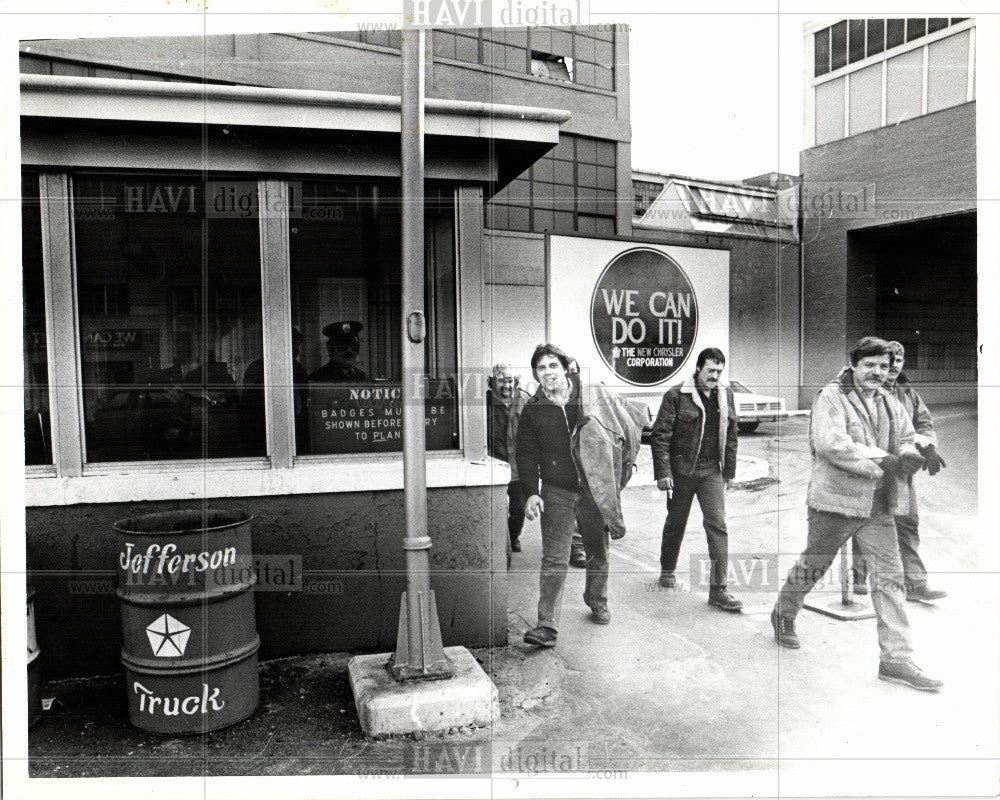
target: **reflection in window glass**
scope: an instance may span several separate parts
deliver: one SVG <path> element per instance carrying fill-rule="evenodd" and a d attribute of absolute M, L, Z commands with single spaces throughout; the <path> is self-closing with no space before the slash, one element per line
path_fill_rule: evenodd
<path fill-rule="evenodd" d="M 263 410 L 241 402 L 240 382 L 247 368 L 262 355 L 261 280 L 256 181 L 222 180 L 205 181 L 197 176 L 141 176 L 77 175 L 73 184 L 86 451 L 89 462 L 264 456 Z"/>
<path fill-rule="evenodd" d="M 816 144 L 821 144 L 844 137 L 844 78 L 843 77 L 821 84 L 815 88 L 815 130 Z"/>
<path fill-rule="evenodd" d="M 24 375 L 25 465 L 52 464 L 48 385 L 48 375 L 42 247 L 42 236 L 39 197 L 39 175 L 26 173 L 22 178 L 22 257 Z"/>
<path fill-rule="evenodd" d="M 887 100 L 886 123 L 890 125 L 919 116 L 922 111 L 923 69 L 923 51 L 919 48 L 887 60 L 887 82 L 886 86 Z"/>
<path fill-rule="evenodd" d="M 881 122 L 881 115 L 882 65 L 878 63 L 852 73 L 850 80 L 849 117 L 850 135 L 873 129 L 879 126 Z"/>
<path fill-rule="evenodd" d="M 401 451 L 401 227 L 401 207 L 398 185 L 338 181 L 302 181 L 300 211 L 293 208 L 290 229 L 291 306 L 295 340 L 300 334 L 302 343 L 294 348 L 293 374 L 297 383 L 295 417 L 297 454 L 311 454 Z M 425 288 L 427 392 L 427 449 L 435 450 L 458 447 L 457 410 L 454 376 L 457 369 L 456 274 L 454 248 L 454 206 L 451 189 L 428 189 L 425 213 Z"/>
<path fill-rule="evenodd" d="M 966 31 L 929 44 L 928 49 L 928 92 L 927 107 L 928 113 L 965 102 L 967 98 L 968 78 L 969 32 Z"/>

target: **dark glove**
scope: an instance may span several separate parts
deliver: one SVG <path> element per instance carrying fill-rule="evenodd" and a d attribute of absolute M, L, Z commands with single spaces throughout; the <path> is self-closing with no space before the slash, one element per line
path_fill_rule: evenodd
<path fill-rule="evenodd" d="M 617 530 L 613 528 L 609 528 L 610 538 L 613 540 L 623 539 L 626 534 L 626 530 L 623 528 Z"/>
<path fill-rule="evenodd" d="M 931 476 L 935 475 L 943 468 L 947 466 L 944 460 L 937 452 L 935 445 L 931 444 L 921 450 L 922 455 L 924 456 L 925 462 L 923 469 L 927 470 Z"/>
<path fill-rule="evenodd" d="M 889 454 L 879 460 L 879 465 L 885 474 L 887 476 L 894 475 L 899 471 L 901 464 L 900 458 L 891 454 Z"/>
<path fill-rule="evenodd" d="M 916 453 L 906 452 L 900 458 L 899 474 L 905 477 L 909 477 L 918 472 L 925 463 L 925 459 L 920 455 Z"/>

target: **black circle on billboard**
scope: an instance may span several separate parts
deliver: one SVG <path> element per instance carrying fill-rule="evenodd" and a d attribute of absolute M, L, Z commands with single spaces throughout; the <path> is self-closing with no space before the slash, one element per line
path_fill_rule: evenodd
<path fill-rule="evenodd" d="M 661 251 L 648 248 L 634 248 L 618 254 L 604 268 L 595 286 L 591 303 L 591 326 L 594 342 L 604 361 L 618 378 L 633 385 L 650 386 L 663 382 L 677 373 L 689 357 L 697 333 L 698 317 L 697 299 L 691 282 L 676 261 Z"/>

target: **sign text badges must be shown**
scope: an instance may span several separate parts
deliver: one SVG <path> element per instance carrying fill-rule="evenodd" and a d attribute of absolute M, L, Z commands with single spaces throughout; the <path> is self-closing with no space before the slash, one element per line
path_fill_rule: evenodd
<path fill-rule="evenodd" d="M 345 384 L 310 384 L 309 389 L 309 425 L 310 447 L 312 453 L 361 453 L 402 451 L 402 400 L 400 384 Z M 457 412 L 454 389 L 448 381 L 429 379 L 425 396 L 426 443 L 427 450 L 443 450 L 457 446 Z"/>

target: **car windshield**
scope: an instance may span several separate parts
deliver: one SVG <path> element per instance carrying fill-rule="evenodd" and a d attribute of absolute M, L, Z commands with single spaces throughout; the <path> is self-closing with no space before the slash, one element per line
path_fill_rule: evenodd
<path fill-rule="evenodd" d="M 752 390 L 750 389 L 744 384 L 736 380 L 731 380 L 730 385 L 733 390 L 737 392 L 748 394 L 753 394 Z"/>

